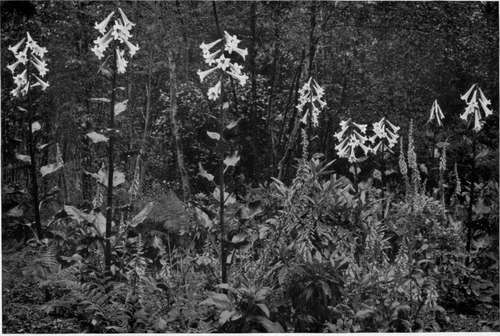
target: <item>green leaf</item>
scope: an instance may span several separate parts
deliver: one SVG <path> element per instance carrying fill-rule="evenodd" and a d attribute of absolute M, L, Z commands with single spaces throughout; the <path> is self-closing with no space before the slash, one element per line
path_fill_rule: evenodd
<path fill-rule="evenodd" d="M 110 139 L 102 134 L 98 133 L 94 131 L 92 132 L 88 133 L 85 135 L 91 139 L 93 143 L 106 142 Z"/>
<path fill-rule="evenodd" d="M 127 109 L 127 106 L 128 100 L 125 100 L 121 102 L 115 104 L 114 108 L 114 112 L 115 116 L 117 116 L 123 112 Z"/>
<path fill-rule="evenodd" d="M 37 121 L 36 121 L 32 123 L 32 125 L 31 129 L 32 133 L 34 133 L 40 130 L 41 130 L 41 124 Z"/>
<path fill-rule="evenodd" d="M 53 173 L 63 167 L 63 164 L 59 163 L 55 162 L 57 163 L 52 163 L 41 167 L 40 170 L 42 177 Z"/>
<path fill-rule="evenodd" d="M 131 227 L 135 227 L 140 224 L 146 219 L 153 209 L 155 204 L 153 201 L 151 202 L 150 202 L 131 220 L 130 225 Z"/>
<path fill-rule="evenodd" d="M 282 326 L 277 322 L 273 322 L 268 319 L 268 318 L 261 316 L 255 316 L 250 319 L 260 324 L 267 331 L 265 332 L 276 333 L 284 333 L 284 330 Z"/>
<path fill-rule="evenodd" d="M 220 315 L 219 318 L 219 322 L 222 326 L 223 325 L 237 312 L 233 311 L 224 310 Z"/>
<path fill-rule="evenodd" d="M 240 158 L 238 155 L 238 151 L 234 151 L 236 152 L 231 156 L 225 158 L 223 162 L 226 167 L 224 170 L 224 172 L 226 171 L 227 167 L 234 166 L 239 162 Z"/>
<path fill-rule="evenodd" d="M 20 217 L 22 216 L 24 212 L 21 206 L 19 205 L 16 206 L 8 211 L 7 214 L 7 216 L 12 217 Z"/>
<path fill-rule="evenodd" d="M 199 171 L 198 175 L 199 175 L 205 178 L 210 181 L 213 181 L 215 176 L 209 173 L 205 170 L 200 162 L 198 164 Z"/>
<path fill-rule="evenodd" d="M 270 318 L 270 312 L 268 308 L 265 304 L 261 303 L 256 304 L 256 306 L 264 313 L 267 318 Z"/>
<path fill-rule="evenodd" d="M 31 157 L 29 155 L 25 155 L 16 153 L 15 155 L 16 159 L 17 159 L 24 162 L 29 163 L 31 163 Z"/>
<path fill-rule="evenodd" d="M 220 134 L 216 132 L 213 132 L 207 131 L 207 134 L 211 139 L 218 140 L 216 141 L 220 140 Z"/>
<path fill-rule="evenodd" d="M 90 98 L 90 101 L 94 102 L 98 102 L 109 103 L 111 102 L 110 99 L 106 98 Z"/>

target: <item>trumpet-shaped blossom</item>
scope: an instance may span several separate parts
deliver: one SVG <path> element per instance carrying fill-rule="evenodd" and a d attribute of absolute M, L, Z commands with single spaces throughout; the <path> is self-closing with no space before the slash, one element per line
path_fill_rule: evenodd
<path fill-rule="evenodd" d="M 366 143 L 370 140 L 365 136 L 367 126 L 364 124 L 359 124 L 354 122 L 350 119 L 340 122 L 341 130 L 334 135 L 340 143 L 335 146 L 338 156 L 342 158 L 347 158 L 350 163 L 359 162 L 361 158 L 357 156 L 357 150 L 358 148 L 362 150 L 365 156 L 371 151 L 370 147 Z"/>
<path fill-rule="evenodd" d="M 438 100 L 435 100 L 431 108 L 429 119 L 427 122 L 428 123 L 429 123 L 434 120 L 436 120 L 436 122 L 440 128 L 442 125 L 442 119 L 444 119 L 444 115 L 437 101 Z"/>
<path fill-rule="evenodd" d="M 123 44 L 128 50 L 130 57 L 133 57 L 140 48 L 129 40 L 132 37 L 131 30 L 135 24 L 130 21 L 122 10 L 118 8 L 121 17 L 116 19 L 111 27 L 108 30 L 108 26 L 115 13 L 113 10 L 104 20 L 99 23 L 95 23 L 94 27 L 101 35 L 94 40 L 94 46 L 90 49 L 97 57 L 99 60 L 103 58 L 105 52 L 113 40 L 119 44 Z M 120 49 L 117 44 L 115 51 L 117 64 L 117 73 L 125 73 L 128 62 L 125 58 L 125 50 Z"/>
<path fill-rule="evenodd" d="M 203 71 L 198 69 L 197 73 L 200 78 L 200 82 L 202 82 L 210 75 L 217 72 L 228 75 L 238 81 L 241 86 L 245 86 L 248 79 L 248 76 L 242 72 L 243 68 L 240 64 L 233 62 L 231 57 L 227 56 L 235 52 L 241 56 L 243 60 L 248 53 L 247 49 L 242 49 L 238 47 L 240 40 L 234 35 L 224 32 L 224 38 L 221 38 L 209 43 L 202 42 L 200 46 L 205 63 L 213 68 L 211 68 Z M 220 95 L 222 86 L 222 82 L 220 80 L 206 92 L 210 100 L 217 100 Z M 215 50 L 211 50 L 222 42 L 225 44 L 222 48 Z"/>
<path fill-rule="evenodd" d="M 216 85 L 208 89 L 208 99 L 211 100 L 217 100 L 220 95 L 221 91 L 221 81 L 218 81 Z"/>
<path fill-rule="evenodd" d="M 384 117 L 380 120 L 372 124 L 372 129 L 375 134 L 369 139 L 373 146 L 371 150 L 373 153 L 377 153 L 379 149 L 383 150 L 388 149 L 389 151 L 397 144 L 399 136 L 398 133 L 400 127 L 396 126 Z"/>
<path fill-rule="evenodd" d="M 128 61 L 125 60 L 124 56 L 125 50 L 122 50 L 119 48 L 116 49 L 117 68 L 117 73 L 121 74 L 125 73 L 128 62 Z"/>
<path fill-rule="evenodd" d="M 473 84 L 469 90 L 465 94 L 461 96 L 461 99 L 464 100 L 467 105 L 464 112 L 460 116 L 460 118 L 467 122 L 472 122 L 469 117 L 473 115 L 473 130 L 478 133 L 482 128 L 484 124 L 483 114 L 485 118 L 494 113 L 488 106 L 492 102 L 486 98 L 482 90 L 477 84 Z M 481 114 L 481 110 L 484 112 Z"/>
<path fill-rule="evenodd" d="M 305 105 L 309 104 L 308 108 L 300 122 L 307 124 L 307 118 L 310 114 L 313 126 L 316 127 L 318 126 L 318 117 L 321 110 L 323 108 L 326 106 L 326 102 L 323 98 L 324 93 L 324 89 L 311 77 L 304 85 L 299 91 L 299 104 L 295 107 L 300 111 L 302 111 Z"/>
<path fill-rule="evenodd" d="M 7 66 L 13 75 L 13 80 L 16 87 L 9 93 L 16 98 L 27 94 L 30 88 L 40 86 L 44 91 L 49 85 L 49 83 L 42 80 L 41 78 L 45 77 L 48 71 L 47 64 L 44 57 L 47 52 L 47 49 L 38 45 L 33 39 L 28 32 L 27 36 L 13 46 L 9 46 L 8 49 L 13 53 L 16 60 L 15 62 Z M 15 74 L 16 71 L 21 64 L 25 66 L 21 73 Z M 36 71 L 30 70 L 27 69 L 31 63 Z M 24 43 L 24 49 L 22 47 Z"/>

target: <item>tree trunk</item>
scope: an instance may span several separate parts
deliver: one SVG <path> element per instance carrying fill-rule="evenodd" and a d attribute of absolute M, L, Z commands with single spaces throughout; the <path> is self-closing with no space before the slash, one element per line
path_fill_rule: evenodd
<path fill-rule="evenodd" d="M 185 167 L 183 150 L 180 136 L 179 131 L 179 125 L 177 119 L 177 105 L 176 96 L 177 92 L 176 73 L 176 64 L 173 53 L 170 49 L 168 53 L 168 58 L 170 74 L 170 116 L 171 122 L 172 132 L 174 139 L 176 150 L 179 173 L 181 178 L 183 193 L 183 197 L 184 201 L 188 200 L 190 196 L 190 190 L 189 179 L 187 171 Z"/>

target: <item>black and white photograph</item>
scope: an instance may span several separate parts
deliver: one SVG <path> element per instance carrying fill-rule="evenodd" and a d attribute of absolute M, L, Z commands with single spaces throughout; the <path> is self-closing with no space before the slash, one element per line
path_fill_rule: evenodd
<path fill-rule="evenodd" d="M 1 332 L 6 334 L 331 333 L 500 332 L 499 297 L 499 1 L 210 1 L 204 0 L 139 1 L 56 0 L 4 1 L 0 1 L 1 173 Z"/>

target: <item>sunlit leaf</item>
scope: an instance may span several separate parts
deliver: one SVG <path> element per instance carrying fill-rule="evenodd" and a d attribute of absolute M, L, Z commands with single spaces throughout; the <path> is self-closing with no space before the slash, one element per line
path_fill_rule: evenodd
<path fill-rule="evenodd" d="M 225 166 L 224 173 L 229 166 L 235 166 L 239 161 L 240 160 L 240 156 L 238 156 L 238 151 L 236 151 L 233 155 L 225 158 L 223 162 L 226 167 Z"/>
<path fill-rule="evenodd" d="M 106 98 L 90 98 L 90 101 L 96 102 L 100 102 L 107 103 L 111 102 L 110 99 Z"/>
<path fill-rule="evenodd" d="M 34 133 L 40 130 L 41 128 L 41 124 L 37 121 L 36 121 L 32 123 L 31 129 L 32 133 Z"/>
<path fill-rule="evenodd" d="M 121 102 L 115 104 L 114 109 L 115 116 L 119 115 L 127 109 L 127 106 L 128 100 L 125 100 Z"/>
<path fill-rule="evenodd" d="M 22 209 L 21 205 L 18 205 L 8 211 L 7 214 L 7 216 L 12 217 L 20 217 L 24 214 L 23 207 Z"/>
<path fill-rule="evenodd" d="M 91 139 L 93 143 L 106 142 L 110 139 L 102 134 L 101 134 L 94 131 L 90 132 L 85 135 Z"/>
<path fill-rule="evenodd" d="M 207 134 L 211 139 L 218 140 L 216 141 L 220 140 L 220 134 L 216 132 L 213 132 L 207 131 Z"/>
<path fill-rule="evenodd" d="M 25 155 L 16 153 L 15 155 L 16 159 L 17 159 L 24 162 L 29 163 L 31 163 L 31 157 L 29 155 Z"/>
<path fill-rule="evenodd" d="M 149 214 L 150 214 L 154 207 L 155 202 L 149 202 L 131 221 L 130 225 L 131 227 L 135 227 L 140 224 L 146 220 Z"/>
<path fill-rule="evenodd" d="M 200 162 L 198 164 L 199 171 L 198 175 L 199 175 L 205 178 L 210 181 L 213 181 L 215 176 L 209 173 L 205 170 Z"/>
<path fill-rule="evenodd" d="M 41 167 L 40 170 L 42 177 L 53 173 L 63 167 L 63 164 L 59 163 L 52 163 Z"/>

